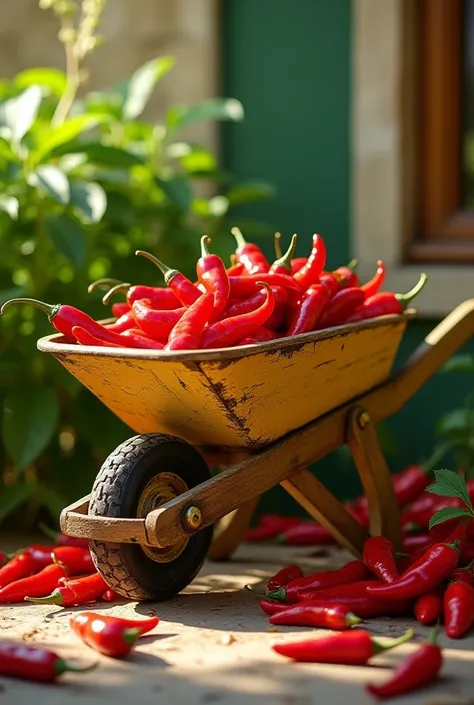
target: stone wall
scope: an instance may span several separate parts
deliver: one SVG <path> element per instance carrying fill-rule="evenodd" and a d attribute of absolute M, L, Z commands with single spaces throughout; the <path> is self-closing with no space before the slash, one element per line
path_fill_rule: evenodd
<path fill-rule="evenodd" d="M 106 43 L 92 57 L 89 65 L 92 88 L 106 88 L 128 75 L 146 61 L 159 55 L 170 54 L 176 58 L 176 67 L 162 80 L 146 113 L 149 119 L 158 119 L 166 107 L 176 103 L 192 103 L 218 94 L 218 25 L 217 0 L 108 0 L 101 28 Z M 2 18 L 0 24 L 0 78 L 10 78 L 21 70 L 35 66 L 53 66 L 64 69 L 64 50 L 57 38 L 58 22 L 51 12 L 38 9 L 38 0 L 0 0 Z M 202 124 L 195 130 L 193 137 L 215 147 L 215 128 L 209 124 Z"/>

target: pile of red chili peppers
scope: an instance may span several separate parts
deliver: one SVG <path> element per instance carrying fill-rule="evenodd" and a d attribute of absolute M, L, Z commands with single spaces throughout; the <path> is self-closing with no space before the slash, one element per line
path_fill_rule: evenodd
<path fill-rule="evenodd" d="M 308 257 L 293 257 L 297 239 L 295 234 L 286 253 L 271 263 L 256 244 L 247 242 L 238 228 L 232 228 L 237 246 L 231 257 L 232 264 L 227 267 L 220 257 L 210 251 L 210 237 L 201 237 L 201 255 L 196 264 L 196 281 L 192 281 L 177 270 L 170 268 L 150 253 L 137 250 L 136 255 L 146 257 L 162 272 L 166 286 L 134 285 L 111 279 L 98 280 L 89 286 L 90 292 L 98 288 L 109 288 L 103 300 L 106 305 L 115 294 L 122 293 L 126 300 L 111 304 L 115 321 L 106 325 L 94 320 L 87 314 L 69 305 L 52 305 L 32 299 L 20 298 L 11 299 L 2 305 L 0 314 L 13 303 L 28 303 L 46 312 L 51 323 L 69 342 L 89 346 L 149 349 L 171 351 L 224 348 L 235 346 L 252 345 L 390 314 L 401 314 L 424 286 L 427 278 L 423 273 L 412 290 L 405 295 L 380 291 L 385 277 L 385 265 L 378 260 L 376 272 L 371 280 L 361 284 L 355 271 L 356 261 L 332 271 L 326 271 L 326 248 L 323 238 L 317 234 L 313 236 L 311 252 Z"/>

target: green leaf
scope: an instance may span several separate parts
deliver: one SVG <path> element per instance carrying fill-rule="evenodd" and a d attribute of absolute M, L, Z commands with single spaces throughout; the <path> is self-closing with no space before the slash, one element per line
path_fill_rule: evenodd
<path fill-rule="evenodd" d="M 35 493 L 37 489 L 35 485 L 31 484 L 18 484 L 3 488 L 0 494 L 0 523 L 13 512 Z"/>
<path fill-rule="evenodd" d="M 31 386 L 25 389 L 17 388 L 4 400 L 3 427 L 2 431 L 4 444 L 15 465 L 17 472 L 21 472 L 43 452 L 51 441 L 57 429 L 59 414 L 59 404 L 56 390 L 45 386 Z"/>
<path fill-rule="evenodd" d="M 36 119 L 42 98 L 40 86 L 33 85 L 28 88 L 18 96 L 7 101 L 0 106 L 0 122 L 9 129 L 12 141 L 18 143 L 30 129 Z"/>
<path fill-rule="evenodd" d="M 74 182 L 71 186 L 71 197 L 70 201 L 80 212 L 86 221 L 95 223 L 101 221 L 107 206 L 107 197 L 105 191 L 99 184 L 92 182 Z"/>
<path fill-rule="evenodd" d="M 68 204 L 70 199 L 70 185 L 67 177 L 62 170 L 55 166 L 49 165 L 43 165 L 38 167 L 35 171 L 29 175 L 27 181 L 29 185 L 44 193 L 55 200 L 62 205 Z"/>
<path fill-rule="evenodd" d="M 32 156 L 34 163 L 38 163 L 60 146 L 75 139 L 79 135 L 108 120 L 108 116 L 101 114 L 85 114 L 70 118 L 61 125 L 48 131 L 48 136 L 33 154 Z"/>
<path fill-rule="evenodd" d="M 54 215 L 46 216 L 44 220 L 44 227 L 50 238 L 57 250 L 67 257 L 72 263 L 78 267 L 83 264 L 85 257 L 85 240 L 83 231 L 74 219 L 65 214 Z"/>
<path fill-rule="evenodd" d="M 174 130 L 178 130 L 203 120 L 240 121 L 244 118 L 244 110 L 241 102 L 233 98 L 213 98 L 193 106 L 177 106 L 172 108 L 167 115 L 167 123 L 170 129 Z"/>
<path fill-rule="evenodd" d="M 8 139 L 0 137 L 0 156 L 10 161 L 17 161 L 18 158 L 8 140 Z"/>
<path fill-rule="evenodd" d="M 273 198 L 276 192 L 274 186 L 267 182 L 250 182 L 243 182 L 235 185 L 227 191 L 226 196 L 228 199 L 231 207 L 267 199 Z"/>
<path fill-rule="evenodd" d="M 18 200 L 14 197 L 5 195 L 0 195 L 0 211 L 7 213 L 13 220 L 17 220 L 18 216 L 19 204 Z"/>
<path fill-rule="evenodd" d="M 459 372 L 466 373 L 474 373 L 474 355 L 466 354 L 458 355 L 449 360 L 440 370 L 443 373 Z"/>
<path fill-rule="evenodd" d="M 183 142 L 170 144 L 167 150 L 167 156 L 172 159 L 178 159 L 184 170 L 190 174 L 208 172 L 214 172 L 217 168 L 217 161 L 215 155 L 209 150 L 202 147 Z"/>
<path fill-rule="evenodd" d="M 134 73 L 125 85 L 125 97 L 122 112 L 123 120 L 130 121 L 135 119 L 142 113 L 150 98 L 156 84 L 174 65 L 174 59 L 170 56 L 162 56 L 147 62 Z"/>
<path fill-rule="evenodd" d="M 431 493 L 448 497 L 455 497 L 461 499 L 469 508 L 474 510 L 471 503 L 466 485 L 465 480 L 459 476 L 456 472 L 446 469 L 434 470 L 435 481 L 425 489 Z"/>
<path fill-rule="evenodd" d="M 443 415 L 438 422 L 436 428 L 438 434 L 448 434 L 455 433 L 460 431 L 469 433 L 474 431 L 474 409 L 461 408 L 463 409 L 455 409 Z"/>
<path fill-rule="evenodd" d="M 155 177 L 155 182 L 157 186 L 163 190 L 167 197 L 185 211 L 189 211 L 192 199 L 192 193 L 189 181 L 182 177 L 177 177 L 169 180 L 165 180 Z"/>
<path fill-rule="evenodd" d="M 52 151 L 52 156 L 58 156 L 74 154 L 82 154 L 86 155 L 89 161 L 101 165 L 119 167 L 130 167 L 144 164 L 144 160 L 139 156 L 127 150 L 117 147 L 106 145 L 99 142 L 88 142 L 73 141 L 59 146 Z"/>
<path fill-rule="evenodd" d="M 57 69 L 50 67 L 39 67 L 25 70 L 19 73 L 15 76 L 14 81 L 19 88 L 27 88 L 33 85 L 38 85 L 48 88 L 50 93 L 60 98 L 66 86 L 66 77 L 65 73 Z"/>
<path fill-rule="evenodd" d="M 459 508 L 446 507 L 439 510 L 430 518 L 429 525 L 429 529 L 435 526 L 448 520 L 465 516 L 472 516 L 471 512 L 465 509 Z"/>

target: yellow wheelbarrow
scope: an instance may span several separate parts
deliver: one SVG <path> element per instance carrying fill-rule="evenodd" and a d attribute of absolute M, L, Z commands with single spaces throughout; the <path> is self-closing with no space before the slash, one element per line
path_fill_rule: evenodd
<path fill-rule="evenodd" d="M 94 562 L 108 584 L 121 595 L 138 600 L 171 598 L 191 582 L 206 557 L 227 559 L 240 543 L 260 495 L 278 483 L 357 557 L 367 536 L 366 531 L 306 467 L 348 442 L 369 503 L 371 534 L 388 536 L 399 549 L 402 540 L 400 521 L 389 472 L 376 435 L 375 425 L 397 412 L 434 373 L 474 334 L 474 299 L 464 302 L 437 326 L 398 372 L 390 377 L 394 359 L 412 311 L 261 344 L 220 350 L 168 353 L 158 351 L 85 347 L 65 343 L 59 334 L 40 339 L 38 349 L 51 354 L 138 434 L 121 444 L 103 463 L 90 494 L 62 511 L 61 528 L 67 535 L 88 538 Z M 219 467 L 222 471 L 212 477 L 208 467 Z"/>

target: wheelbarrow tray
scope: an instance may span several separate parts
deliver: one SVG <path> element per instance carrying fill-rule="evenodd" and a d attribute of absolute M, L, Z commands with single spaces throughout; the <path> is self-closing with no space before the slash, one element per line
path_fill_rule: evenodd
<path fill-rule="evenodd" d="M 400 315 L 393 315 L 255 345 L 202 351 L 169 352 L 82 346 L 65 343 L 62 335 L 53 335 L 38 340 L 38 349 L 51 354 L 136 433 L 173 433 L 195 446 L 234 449 L 258 449 L 336 408 L 384 381 L 389 376 L 408 320 L 415 312 L 410 311 Z"/>

